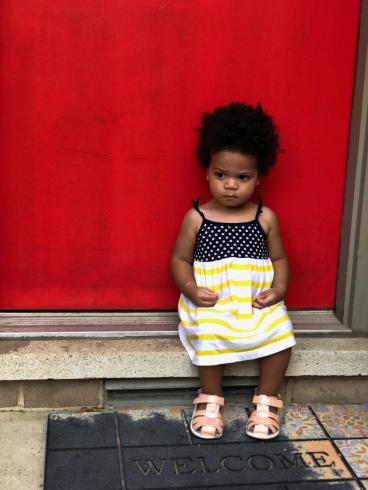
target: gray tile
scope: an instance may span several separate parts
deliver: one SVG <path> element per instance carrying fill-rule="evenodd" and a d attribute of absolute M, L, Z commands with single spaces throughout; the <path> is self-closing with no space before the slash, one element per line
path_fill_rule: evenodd
<path fill-rule="evenodd" d="M 119 429 L 121 444 L 123 447 L 130 446 L 185 445 L 189 444 L 189 440 L 180 410 L 175 409 L 171 410 L 168 409 L 159 411 L 137 410 L 130 410 L 125 413 L 118 413 Z"/>
<path fill-rule="evenodd" d="M 108 449 L 63 450 L 51 450 L 47 452 L 47 457 L 45 475 L 45 490 L 122 490 L 119 467 L 117 449 Z"/>
<path fill-rule="evenodd" d="M 50 414 L 48 422 L 48 449 L 93 448 L 117 447 L 115 421 L 115 417 L 114 413 L 87 412 L 79 414 Z"/>

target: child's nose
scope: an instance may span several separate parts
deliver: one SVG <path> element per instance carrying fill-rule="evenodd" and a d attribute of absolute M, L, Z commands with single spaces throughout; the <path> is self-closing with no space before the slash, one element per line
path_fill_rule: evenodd
<path fill-rule="evenodd" d="M 230 178 L 226 180 L 225 183 L 226 188 L 233 189 L 233 188 L 237 188 L 237 183 L 236 179 L 235 179 Z"/>

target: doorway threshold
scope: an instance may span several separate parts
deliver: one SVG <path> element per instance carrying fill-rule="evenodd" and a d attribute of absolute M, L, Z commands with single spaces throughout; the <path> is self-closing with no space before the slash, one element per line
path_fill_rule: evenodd
<path fill-rule="evenodd" d="M 100 338 L 118 339 L 125 338 L 148 338 L 152 337 L 165 338 L 177 337 L 179 319 L 176 312 L 167 312 L 4 312 L 0 313 L 0 339 L 10 340 L 15 339 L 20 340 L 37 339 Z M 294 327 L 294 331 L 297 336 L 312 335 L 344 335 L 351 334 L 351 330 L 339 321 L 332 310 L 290 310 L 289 314 Z"/>

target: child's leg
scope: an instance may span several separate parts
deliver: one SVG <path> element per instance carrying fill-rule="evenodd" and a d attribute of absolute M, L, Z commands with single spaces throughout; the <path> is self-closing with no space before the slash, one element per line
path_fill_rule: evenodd
<path fill-rule="evenodd" d="M 194 434 L 200 437 L 210 438 L 211 439 L 222 435 L 222 418 L 219 412 L 221 407 L 218 403 L 210 401 L 196 404 L 196 410 L 194 411 L 191 423 L 191 429 Z M 205 395 L 214 395 L 222 398 L 222 383 L 224 371 L 224 365 L 216 365 L 214 366 L 198 366 L 198 370 L 201 384 L 201 393 Z M 209 426 L 207 421 L 205 421 L 205 417 L 209 418 L 214 422 Z M 200 411 L 203 411 L 201 415 Z"/>
<path fill-rule="evenodd" d="M 258 389 L 258 394 L 264 394 L 268 396 L 277 396 L 281 384 L 288 366 L 291 354 L 291 348 L 289 348 L 268 356 L 259 359 L 259 367 L 260 373 Z"/>
<path fill-rule="evenodd" d="M 259 364 L 260 374 L 257 395 L 265 395 L 269 397 L 277 397 L 279 389 L 288 366 L 291 353 L 291 347 L 279 352 L 259 359 Z M 248 420 L 246 433 L 250 436 L 260 439 L 269 439 L 277 436 L 279 432 L 279 427 L 278 408 L 271 405 L 276 401 L 271 399 L 265 400 L 259 399 L 254 404 L 254 410 Z M 270 411 L 277 415 L 270 417 Z"/>
<path fill-rule="evenodd" d="M 214 395 L 222 397 L 222 383 L 224 372 L 224 365 L 215 365 L 213 366 L 198 366 L 198 371 L 200 379 L 202 393 L 210 395 Z M 206 403 L 197 405 L 199 409 L 206 409 Z"/>
<path fill-rule="evenodd" d="M 215 365 L 213 366 L 198 366 L 198 370 L 199 374 L 202 391 L 202 393 L 211 395 L 222 396 L 222 383 L 224 371 L 224 365 Z"/>

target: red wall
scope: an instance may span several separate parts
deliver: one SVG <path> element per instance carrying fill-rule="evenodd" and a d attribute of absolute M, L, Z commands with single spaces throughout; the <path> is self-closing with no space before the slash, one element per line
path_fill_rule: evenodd
<path fill-rule="evenodd" d="M 2 79 L 1 84 L 1 258 L 1 309 L 79 309 L 176 308 L 177 292 L 170 277 L 168 261 L 179 224 L 193 197 L 205 193 L 206 183 L 194 157 L 195 129 L 202 112 L 230 101 L 262 102 L 278 123 L 285 151 L 271 175 L 264 180 L 261 190 L 264 202 L 278 213 L 293 272 L 287 304 L 292 307 L 333 308 L 346 157 L 353 82 L 359 8 L 359 0 L 169 0 L 58 0 L 3 0 L 1 20 Z"/>

